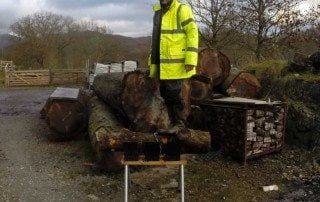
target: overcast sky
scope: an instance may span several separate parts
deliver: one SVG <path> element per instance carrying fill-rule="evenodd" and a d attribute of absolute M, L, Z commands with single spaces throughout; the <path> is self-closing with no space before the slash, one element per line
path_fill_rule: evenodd
<path fill-rule="evenodd" d="M 8 33 L 8 27 L 16 20 L 26 15 L 41 11 L 48 11 L 59 14 L 70 16 L 77 20 L 93 20 L 100 24 L 105 24 L 116 34 L 135 37 L 140 36 L 147 36 L 151 34 L 152 24 L 152 15 L 153 17 L 152 5 L 158 2 L 160 0 L 0 0 L 0 33 Z M 308 0 L 311 2 L 320 2 L 320 0 Z"/>

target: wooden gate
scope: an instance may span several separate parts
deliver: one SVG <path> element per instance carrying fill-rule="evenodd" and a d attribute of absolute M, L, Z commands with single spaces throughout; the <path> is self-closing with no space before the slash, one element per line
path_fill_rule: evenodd
<path fill-rule="evenodd" d="M 34 86 L 49 85 L 50 83 L 50 71 L 48 70 L 30 70 L 26 71 L 5 71 L 5 87 L 10 87 L 29 86 Z"/>

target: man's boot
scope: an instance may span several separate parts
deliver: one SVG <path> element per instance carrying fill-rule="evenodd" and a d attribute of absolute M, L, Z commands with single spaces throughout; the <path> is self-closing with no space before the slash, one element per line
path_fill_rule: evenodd
<path fill-rule="evenodd" d="M 174 130 L 178 132 L 186 128 L 185 125 L 185 120 L 183 114 L 183 107 L 181 106 L 174 106 L 173 109 L 173 115 L 172 119 L 173 118 L 172 122 L 173 128 L 172 126 L 173 130 Z"/>
<path fill-rule="evenodd" d="M 183 108 L 182 111 L 180 106 L 174 106 L 169 109 L 169 115 L 171 119 L 171 126 L 167 129 L 163 130 L 159 130 L 158 132 L 164 134 L 171 134 L 173 135 L 178 133 L 186 129 L 185 124 L 184 118 L 182 114 L 183 114 Z"/>

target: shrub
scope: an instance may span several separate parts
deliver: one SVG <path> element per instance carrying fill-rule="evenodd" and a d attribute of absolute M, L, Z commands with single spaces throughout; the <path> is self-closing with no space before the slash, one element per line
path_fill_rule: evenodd
<path fill-rule="evenodd" d="M 245 70 L 249 71 L 255 74 L 258 79 L 261 80 L 265 78 L 278 78 L 284 76 L 286 73 L 288 65 L 288 62 L 283 60 L 268 60 L 258 63 L 252 63 L 245 66 Z"/>

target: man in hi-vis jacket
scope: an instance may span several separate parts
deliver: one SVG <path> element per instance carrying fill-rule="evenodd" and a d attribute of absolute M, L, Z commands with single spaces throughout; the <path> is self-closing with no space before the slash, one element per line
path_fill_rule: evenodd
<path fill-rule="evenodd" d="M 161 95 L 165 100 L 173 126 L 170 130 L 175 131 L 184 126 L 185 119 L 182 114 L 184 108 L 184 104 L 180 94 L 183 81 L 196 74 L 195 66 L 197 65 L 198 55 L 198 29 L 191 9 L 189 5 L 183 4 L 176 0 L 160 0 L 160 5 L 155 5 L 153 9 L 155 12 L 153 22 L 152 47 L 151 54 L 149 59 L 150 77 L 160 79 L 160 89 Z"/>

